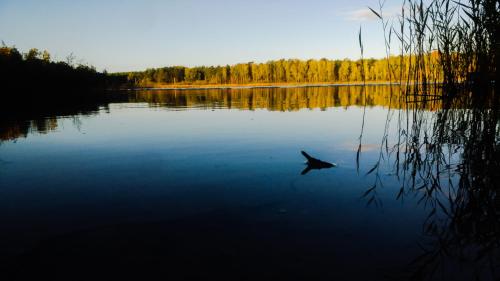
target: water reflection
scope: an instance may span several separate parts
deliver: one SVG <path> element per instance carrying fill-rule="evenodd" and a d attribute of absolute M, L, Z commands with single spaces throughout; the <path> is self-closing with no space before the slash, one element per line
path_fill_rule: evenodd
<path fill-rule="evenodd" d="M 232 109 L 251 110 L 264 109 L 272 111 L 294 111 L 304 109 L 324 109 L 337 107 L 364 106 L 372 107 L 377 106 L 396 108 L 415 108 L 417 101 L 400 102 L 401 96 L 389 90 L 390 86 L 379 85 L 381 86 L 367 86 L 366 93 L 362 86 L 314 87 L 284 88 L 260 88 L 226 89 L 174 90 L 154 90 L 105 94 L 103 99 L 96 101 L 86 101 L 68 104 L 42 104 L 38 107 L 26 109 L 22 104 L 17 109 L 5 108 L 0 116 L 0 140 L 13 140 L 20 137 L 25 137 L 31 132 L 45 133 L 56 130 L 58 126 L 58 117 L 68 116 L 73 117 L 80 117 L 93 115 L 100 112 L 108 112 L 110 103 L 146 103 L 152 107 L 160 107 L 174 110 L 195 109 Z M 428 100 L 425 104 L 425 110 L 435 110 L 443 106 L 439 99 L 423 99 L 419 101 Z"/>
<path fill-rule="evenodd" d="M 53 101 L 41 102 L 35 105 L 23 104 L 2 104 L 0 107 L 0 141 L 14 140 L 18 138 L 23 138 L 32 133 L 36 133 L 45 134 L 54 131 L 58 129 L 61 117 L 71 118 L 75 126 L 78 127 L 82 117 L 95 115 L 101 112 L 109 112 L 109 104 L 113 102 L 126 102 L 128 99 L 125 95 L 116 93 L 104 93 L 101 97 L 89 99 L 73 99 L 63 100 L 56 102 Z"/>
<path fill-rule="evenodd" d="M 312 87 L 284 88 L 259 88 L 225 89 L 176 90 L 156 90 L 140 91 L 130 96 L 130 102 L 145 102 L 155 106 L 180 109 L 185 108 L 200 108 L 204 109 L 221 108 L 250 110 L 263 109 L 274 111 L 294 111 L 304 109 L 325 109 L 335 107 L 364 106 L 372 107 L 379 106 L 398 108 L 414 107 L 414 102 L 401 103 L 399 97 L 389 91 L 390 86 L 382 85 L 371 85 L 366 87 L 366 94 L 363 86 Z M 426 109 L 435 110 L 441 106 L 440 100 L 426 102 Z"/>
<path fill-rule="evenodd" d="M 21 258 L 46 270 L 40 263 L 51 252 L 54 265 L 61 262 L 59 252 L 79 244 L 81 260 L 90 259 L 105 248 L 112 253 L 117 249 L 130 251 L 132 259 L 155 250 L 155 262 L 167 256 L 169 264 L 178 262 L 177 257 L 191 258 L 190 253 L 202 254 L 196 263 L 211 272 L 213 263 L 203 264 L 212 254 L 222 252 L 224 261 L 233 262 L 236 254 L 226 244 L 230 240 L 240 252 L 250 253 L 243 260 L 250 265 L 260 261 L 270 272 L 281 273 L 303 267 L 301 280 L 307 279 L 312 268 L 318 266 L 317 279 L 349 277 L 356 271 L 369 280 L 381 279 L 359 269 L 376 267 L 385 276 L 398 272 L 396 280 L 408 279 L 406 273 L 416 280 L 494 280 L 499 278 L 500 244 L 500 132 L 499 100 L 486 95 L 479 100 L 467 95 L 451 100 L 421 96 L 406 98 L 396 87 L 370 86 L 364 87 L 332 87 L 145 91 L 122 93 L 107 100 L 70 106 L 39 107 L 15 114 L 3 112 L 0 127 L 0 140 L 7 142 L 8 161 L 29 159 L 21 165 L 5 165 L 0 182 L 5 200 L 11 199 L 5 210 L 19 208 L 21 221 L 14 213 L 2 212 L 7 226 L 23 230 L 44 220 L 51 230 L 73 223 L 72 235 L 57 238 Z M 38 143 L 26 153 L 40 153 L 32 158 L 21 150 L 30 148 L 30 142 L 13 144 L 9 142 L 35 133 L 46 134 L 63 129 L 68 119 L 78 130 L 83 118 L 94 116 L 94 135 L 66 137 L 72 142 L 69 148 L 55 138 Z M 305 178 L 297 174 L 301 167 L 299 149 L 305 149 L 315 157 L 339 163 L 339 168 L 311 172 Z M 209 207 L 213 205 L 225 210 L 171 221 L 170 215 Z M 359 153 L 338 149 L 340 141 L 347 141 L 349 147 L 357 146 L 361 122 L 350 120 L 361 113 L 368 122 L 359 140 Z M 386 261 L 404 260 L 409 256 L 415 261 L 408 267 L 393 269 Z M 381 212 L 356 205 L 361 195 L 368 204 L 386 208 Z M 413 236 L 417 236 L 422 250 L 413 252 Z M 364 112 L 366 106 L 387 119 L 375 123 L 379 115 Z M 242 202 L 260 206 L 250 211 L 242 209 Z M 400 213 L 396 200 L 403 202 L 407 217 Z M 25 205 L 17 203 L 31 196 L 27 189 L 36 195 Z M 275 250 L 268 259 L 262 260 L 271 245 Z M 127 222 L 122 225 L 113 224 L 120 215 Z M 36 215 L 37 206 L 46 212 L 43 218 Z M 323 165 L 308 165 L 302 174 Z M 387 255 L 379 251 L 390 251 L 394 243 L 400 246 Z M 329 259 L 333 259 L 337 272 L 330 270 Z M 68 185 L 78 196 L 66 195 Z M 230 218 L 227 211 L 229 204 L 235 204 Z M 297 258 L 310 255 L 310 260 L 303 263 Z M 171 252 L 173 241 L 179 242 L 177 250 Z M 48 196 L 44 193 L 47 181 L 50 185 Z M 324 155 L 330 151 L 337 153 L 334 157 Z M 15 230 L 10 230 L 13 237 L 19 238 Z M 64 199 L 58 201 L 50 191 Z M 353 163 L 357 160 L 359 176 Z M 126 242 L 116 242 L 117 235 Z M 274 201 L 268 207 L 263 201 Z M 363 255 L 371 250 L 374 256 Z M 259 116 L 262 123 L 253 122 Z"/>
<path fill-rule="evenodd" d="M 426 207 L 428 214 L 423 224 L 423 237 L 421 241 L 422 254 L 415 259 L 412 265 L 412 277 L 416 280 L 497 280 L 500 276 L 500 176 L 500 126 L 499 99 L 493 94 L 485 93 L 479 96 L 468 93 L 450 100 L 441 100 L 442 106 L 431 113 L 424 104 L 418 103 L 411 111 L 396 108 L 389 111 L 387 123 L 397 127 L 397 134 L 394 135 L 386 131 L 383 136 L 378 159 L 368 173 L 373 174 L 374 184 L 363 195 L 370 204 L 381 204 L 382 200 L 377 195 L 377 191 L 383 188 L 381 165 L 386 164 L 401 186 L 394 196 L 403 202 L 408 197 L 418 197 L 418 203 Z"/>

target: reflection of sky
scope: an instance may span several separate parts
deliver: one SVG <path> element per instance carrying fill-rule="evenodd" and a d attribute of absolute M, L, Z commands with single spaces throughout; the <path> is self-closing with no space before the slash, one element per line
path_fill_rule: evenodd
<path fill-rule="evenodd" d="M 25 139 L 20 140 L 11 148 L 23 151 L 30 147 L 37 147 L 43 150 L 66 147 L 83 146 L 87 148 L 107 148 L 112 151 L 117 149 L 158 150 L 158 152 L 185 147 L 211 148 L 212 151 L 223 150 L 233 147 L 237 149 L 244 145 L 251 145 L 255 148 L 267 149 L 277 146 L 289 146 L 299 149 L 319 150 L 327 153 L 352 151 L 348 144 L 356 146 L 361 126 L 362 108 L 351 107 L 347 110 L 343 108 L 331 108 L 325 111 L 304 109 L 296 112 L 276 112 L 259 109 L 254 111 L 230 110 L 214 110 L 172 111 L 139 106 L 118 104 L 110 107 L 111 114 L 104 114 L 88 117 L 80 117 L 81 124 L 78 131 L 71 119 L 59 120 L 59 129 L 47 135 L 32 135 Z M 379 142 L 386 116 L 386 110 L 382 108 L 368 109 L 365 123 L 364 140 L 368 147 Z"/>
<path fill-rule="evenodd" d="M 43 187 L 48 187 L 51 194 L 58 197 L 70 190 L 75 190 L 91 198 L 110 195 L 125 196 L 139 191 L 144 196 L 173 192 L 182 192 L 185 188 L 199 191 L 206 186 L 221 188 L 244 186 L 287 190 L 290 184 L 328 186 L 333 182 L 340 182 L 350 194 L 357 194 L 363 191 L 366 179 L 355 176 L 355 152 L 351 147 L 356 145 L 361 123 L 361 108 L 331 108 L 325 111 L 307 109 L 294 112 L 278 112 L 263 110 L 248 111 L 238 110 L 215 110 L 171 111 L 158 108 L 137 107 L 129 108 L 122 105 L 111 105 L 109 114 L 101 114 L 82 118 L 78 130 L 71 119 L 62 119 L 57 131 L 42 135 L 32 134 L 15 142 L 6 142 L 0 148 L 1 158 L 11 164 L 2 166 L 0 181 L 3 190 L 9 194 L 47 194 Z M 364 140 L 369 145 L 379 142 L 385 120 L 385 110 L 380 107 L 367 110 Z M 300 150 L 305 150 L 314 156 L 340 165 L 337 169 L 313 171 L 307 177 L 300 177 L 299 173 L 304 167 Z M 366 171 L 377 157 L 376 150 L 366 149 L 362 157 L 362 168 Z M 119 195 L 115 193 L 118 189 L 126 192 Z M 31 196 L 17 198 L 24 201 Z M 82 200 L 75 196 L 72 200 Z M 7 200 L 7 195 L 0 200 Z"/>
<path fill-rule="evenodd" d="M 81 118 L 78 129 L 71 118 L 61 119 L 57 130 L 46 134 L 31 134 L 14 142 L 4 142 L 0 147 L 1 162 L 0 179 L 0 222 L 8 233 L 18 231 L 31 232 L 39 226 L 57 233 L 75 229 L 120 222 L 161 220 L 218 209 L 239 210 L 244 206 L 262 206 L 252 219 L 270 221 L 285 210 L 290 222 L 327 232 L 331 231 L 354 238 L 334 243 L 353 243 L 351 239 L 357 239 L 355 248 L 361 247 L 374 253 L 394 248 L 394 256 L 386 255 L 387 259 L 416 250 L 409 245 L 420 229 L 421 209 L 414 204 L 402 205 L 394 200 L 398 186 L 392 177 L 382 174 L 385 186 L 378 194 L 384 201 L 384 209 L 367 208 L 361 194 L 373 184 L 373 178 L 362 175 L 372 166 L 378 155 L 378 149 L 367 149 L 381 142 L 387 109 L 376 107 L 367 109 L 364 138 L 367 148 L 361 158 L 361 177 L 356 174 L 355 151 L 360 131 L 362 108 L 357 107 L 320 109 L 283 112 L 260 109 L 252 111 L 236 109 L 196 110 L 173 111 L 162 108 L 150 108 L 143 104 L 116 104 L 110 106 L 110 112 Z M 299 150 L 304 150 L 323 160 L 338 163 L 337 169 L 313 170 L 303 177 L 299 174 L 305 167 Z M 370 239 L 378 239 L 381 243 L 373 244 Z"/>

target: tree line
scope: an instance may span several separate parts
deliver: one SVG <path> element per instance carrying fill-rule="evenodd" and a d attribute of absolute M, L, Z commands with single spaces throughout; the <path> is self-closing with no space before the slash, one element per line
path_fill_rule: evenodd
<path fill-rule="evenodd" d="M 317 60 L 282 59 L 259 63 L 249 62 L 223 66 L 202 66 L 196 67 L 174 66 L 148 69 L 144 71 L 135 72 L 115 73 L 114 75 L 125 77 L 129 84 L 140 86 L 151 86 L 165 84 L 241 84 L 264 83 L 324 83 L 347 82 L 376 81 L 391 81 L 405 79 L 409 76 L 401 71 L 405 65 L 414 62 L 414 58 L 394 56 L 388 59 L 338 60 L 323 59 Z M 433 52 L 427 57 L 429 72 L 436 71 L 431 67 L 437 64 L 439 56 Z M 438 81 L 442 75 L 439 73 L 434 73 L 433 77 Z"/>
<path fill-rule="evenodd" d="M 406 73 L 407 65 L 415 64 L 415 58 L 408 56 L 393 56 L 388 59 L 336 60 L 324 59 L 316 60 L 282 59 L 259 63 L 249 62 L 223 66 L 200 66 L 196 67 L 174 66 L 148 69 L 144 71 L 115 73 L 99 72 L 92 66 L 74 63 L 74 57 L 70 56 L 64 61 L 53 61 L 49 52 L 32 49 L 25 53 L 21 53 L 14 47 L 9 47 L 4 44 L 0 48 L 0 74 L 4 79 L 3 87 L 7 89 L 45 90 L 50 89 L 52 94 L 70 89 L 74 95 L 78 93 L 113 88 L 171 85 L 239 84 L 307 83 L 341 83 L 369 81 L 395 81 L 408 79 L 410 75 Z M 435 53 L 430 53 L 425 57 L 428 76 L 438 82 L 442 78 L 442 72 L 437 67 L 440 56 Z"/>
<path fill-rule="evenodd" d="M 75 96 L 89 95 L 90 92 L 109 88 L 127 82 L 122 77 L 109 75 L 105 72 L 99 72 L 92 66 L 75 63 L 72 55 L 67 58 L 66 61 L 52 61 L 49 51 L 40 51 L 34 48 L 25 53 L 21 53 L 17 48 L 7 46 L 3 43 L 0 47 L 0 75 L 2 78 L 3 98 L 12 99 L 18 98 L 11 93 L 23 93 L 23 98 L 40 98 L 46 99 L 50 97 L 59 97 L 64 91 L 64 98 L 69 98 Z"/>

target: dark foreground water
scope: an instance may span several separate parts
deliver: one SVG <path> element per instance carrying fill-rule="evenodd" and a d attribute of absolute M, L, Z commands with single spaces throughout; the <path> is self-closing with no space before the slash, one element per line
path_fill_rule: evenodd
<path fill-rule="evenodd" d="M 449 138 L 437 139 L 435 126 L 443 112 L 465 117 L 471 110 L 460 106 L 445 107 L 438 101 L 417 110 L 399 103 L 388 87 L 369 87 L 365 93 L 361 87 L 330 87 L 323 88 L 165 91 L 124 93 L 117 99 L 82 110 L 77 109 L 62 114 L 42 112 L 23 118 L 16 116 L 2 122 L 0 151 L 0 258 L 3 280 L 31 280 L 35 278 L 57 280 L 404 280 L 412 278 L 424 280 L 471 280 L 477 276 L 485 280 L 495 279 L 496 264 L 478 262 L 475 254 L 483 249 L 473 235 L 483 235 L 482 228 L 456 218 L 471 208 L 468 203 L 457 216 L 455 201 L 464 200 L 459 189 L 466 174 L 460 173 L 466 148 L 464 143 L 453 139 L 457 131 L 448 123 L 445 129 Z M 338 165 L 334 168 L 307 171 L 301 149 L 315 157 Z M 482 236 L 491 250 L 486 260 L 498 261 L 498 229 L 494 228 Z M 489 144 L 494 162 L 498 152 L 498 133 Z M 481 221 L 481 209 L 467 214 L 474 221 Z M 499 210 L 494 192 L 490 197 L 494 215 Z M 424 122 L 417 135 L 413 125 L 420 120 Z M 470 138 L 471 129 L 464 129 L 462 140 Z M 455 238 L 465 249 L 456 249 Z M 448 237 L 452 242 L 443 246 Z"/>

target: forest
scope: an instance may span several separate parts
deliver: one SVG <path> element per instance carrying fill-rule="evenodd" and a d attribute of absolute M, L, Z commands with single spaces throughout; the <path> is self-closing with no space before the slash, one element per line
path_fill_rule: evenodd
<path fill-rule="evenodd" d="M 129 83 L 136 86 L 157 86 L 178 84 L 182 85 L 227 84 L 249 84 L 258 83 L 263 84 L 270 83 L 340 83 L 369 81 L 373 82 L 377 81 L 381 82 L 394 81 L 408 78 L 407 74 L 402 71 L 406 65 L 416 62 L 414 58 L 397 56 L 392 56 L 388 59 L 374 59 L 352 60 L 348 59 L 338 60 L 322 59 L 318 60 L 312 59 L 307 60 L 287 59 L 274 60 L 263 63 L 249 62 L 223 66 L 202 66 L 196 67 L 174 66 L 158 68 L 153 68 L 138 72 L 118 73 L 112 74 L 118 76 L 126 76 Z M 442 78 L 442 74 L 432 72 L 439 60 L 439 53 L 429 53 L 426 58 L 429 76 L 438 81 Z"/>
<path fill-rule="evenodd" d="M 399 82 L 403 80 L 411 80 L 408 66 L 416 63 L 416 57 L 408 56 L 392 56 L 388 58 L 351 60 L 311 59 L 307 60 L 291 59 L 272 60 L 264 63 L 249 62 L 223 66 L 200 66 L 196 67 L 172 66 L 148 69 L 144 71 L 109 73 L 96 71 L 95 67 L 84 64 L 76 64 L 73 56 L 68 57 L 65 61 L 53 61 L 48 51 L 40 51 L 34 48 L 25 53 L 21 53 L 17 48 L 4 45 L 0 46 L 0 73 L 5 79 L 4 86 L 8 89 L 44 90 L 49 88 L 54 93 L 60 90 L 70 88 L 76 93 L 112 89 L 142 87 L 158 87 L 170 85 L 229 85 L 264 84 L 303 84 L 326 83 L 359 83 L 364 81 L 373 82 Z M 443 78 L 442 70 L 438 67 L 441 56 L 439 52 L 429 52 L 423 58 L 427 77 L 429 82 L 440 82 Z"/>
<path fill-rule="evenodd" d="M 272 84 L 358 83 L 365 82 L 413 82 L 414 80 L 410 65 L 422 64 L 428 82 L 439 82 L 443 80 L 443 68 L 439 67 L 442 62 L 442 54 L 437 51 L 429 52 L 422 56 L 402 55 L 379 59 L 374 58 L 354 60 L 311 59 L 307 60 L 289 59 L 272 60 L 264 63 L 249 62 L 223 66 L 199 66 L 195 67 L 175 66 L 148 69 L 144 71 L 110 73 L 96 71 L 95 67 L 83 64 L 74 64 L 74 57 L 69 57 L 64 61 L 56 62 L 52 60 L 49 52 L 32 49 L 25 53 L 21 53 L 16 48 L 3 45 L 0 49 L 0 74 L 6 79 L 4 85 L 8 89 L 15 89 L 42 90 L 49 89 L 53 92 L 63 89 L 71 88 L 77 93 L 102 90 L 141 87 L 151 87 L 197 85 L 227 85 Z M 459 61 L 459 55 L 453 54 L 453 61 Z M 458 77 L 460 81 L 467 77 Z"/>
<path fill-rule="evenodd" d="M 71 55 L 64 61 L 53 61 L 48 51 L 40 51 L 34 48 L 25 53 L 21 53 L 17 48 L 8 46 L 4 44 L 0 47 L 0 74 L 3 80 L 2 86 L 7 94 L 2 97 L 9 99 L 15 99 L 20 97 L 10 94 L 14 91 L 25 90 L 22 98 L 40 98 L 56 97 L 60 92 L 65 92 L 65 97 L 68 97 L 67 90 L 70 89 L 73 96 L 84 95 L 88 95 L 92 92 L 97 92 L 101 90 L 116 87 L 126 82 L 122 77 L 109 75 L 105 72 L 99 72 L 92 66 L 75 63 L 75 58 Z M 43 95 L 39 94 L 43 91 Z"/>

